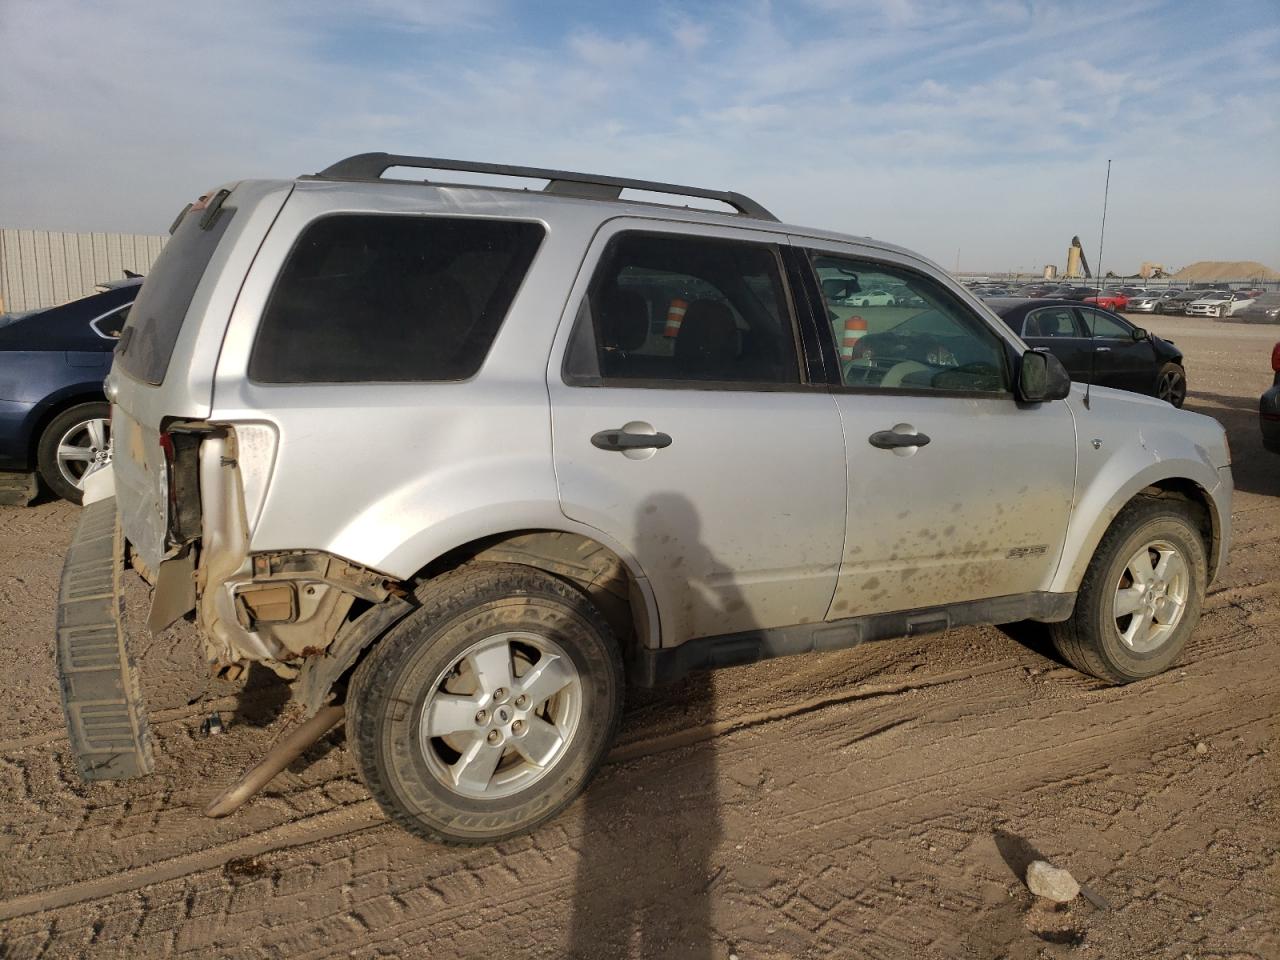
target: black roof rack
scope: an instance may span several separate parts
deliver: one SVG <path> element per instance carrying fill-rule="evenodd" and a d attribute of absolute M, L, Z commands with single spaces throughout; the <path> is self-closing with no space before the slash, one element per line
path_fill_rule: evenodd
<path fill-rule="evenodd" d="M 776 217 L 754 200 L 739 193 L 664 183 L 540 168 L 391 154 L 376 152 L 354 155 L 329 166 L 314 176 L 321 179 L 364 180 L 378 180 L 387 169 L 393 167 L 462 171 L 505 176 L 549 180 L 544 192 L 596 199 L 618 199 L 623 188 L 713 200 L 729 205 L 743 215 L 759 219 L 777 221 Z"/>

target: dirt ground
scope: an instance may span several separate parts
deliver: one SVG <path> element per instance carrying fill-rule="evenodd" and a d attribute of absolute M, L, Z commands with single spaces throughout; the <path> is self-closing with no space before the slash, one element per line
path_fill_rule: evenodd
<path fill-rule="evenodd" d="M 1280 458 L 1268 457 L 1258 442 L 1256 398 L 1269 382 L 1268 356 L 1280 330 L 1180 318 L 1141 320 L 1185 349 L 1191 390 L 1187 407 L 1219 418 L 1230 432 L 1236 467 L 1235 545 L 1226 577 L 1211 588 L 1202 623 L 1177 666 L 1158 678 L 1121 689 L 1106 687 L 1058 663 L 1036 628 L 968 629 L 695 677 L 676 689 L 634 697 L 612 760 L 580 801 L 536 834 L 488 848 L 454 849 L 422 842 L 387 824 L 359 781 L 336 731 L 240 813 L 222 822 L 202 818 L 202 806 L 277 737 L 290 715 L 278 686 L 255 673 L 241 686 L 207 681 L 189 628 L 153 639 L 134 631 L 158 745 L 157 775 L 144 781 L 84 785 L 70 762 L 52 670 L 51 627 L 57 579 L 76 510 L 59 502 L 0 514 L 0 957 L 692 957 L 1259 958 L 1280 956 L 1280 745 L 1277 741 L 1280 598 Z M 1095 896 L 1056 913 L 1035 902 L 1015 873 L 1036 851 L 1071 871 Z M 227 724 L 224 736 L 202 738 L 201 720 L 216 710 Z M 128 599 L 136 623 L 147 603 L 140 583 Z"/>

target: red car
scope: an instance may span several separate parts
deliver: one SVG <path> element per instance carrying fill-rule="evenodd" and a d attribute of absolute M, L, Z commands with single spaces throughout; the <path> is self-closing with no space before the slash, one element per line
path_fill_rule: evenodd
<path fill-rule="evenodd" d="M 1120 290 L 1105 290 L 1097 296 L 1086 298 L 1084 302 L 1089 303 L 1118 312 L 1122 312 L 1126 308 L 1129 297 Z"/>

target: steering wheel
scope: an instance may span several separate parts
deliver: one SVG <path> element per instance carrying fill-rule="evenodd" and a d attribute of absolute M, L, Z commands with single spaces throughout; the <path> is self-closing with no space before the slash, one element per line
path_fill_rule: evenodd
<path fill-rule="evenodd" d="M 913 360 L 905 360 L 895 364 L 887 370 L 879 385 L 885 387 L 896 387 L 901 386 L 904 379 L 911 374 L 922 372 L 929 373 L 931 368 L 926 364 Z"/>

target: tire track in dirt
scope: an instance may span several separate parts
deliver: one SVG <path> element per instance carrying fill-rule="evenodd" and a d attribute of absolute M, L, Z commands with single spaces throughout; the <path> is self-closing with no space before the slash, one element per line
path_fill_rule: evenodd
<path fill-rule="evenodd" d="M 761 824 L 769 842 L 783 842 L 801 862 L 814 843 L 830 847 L 832 836 L 855 838 L 868 835 L 867 826 L 905 825 L 913 836 L 934 829 L 940 821 L 959 812 L 950 797 L 958 794 L 972 798 L 983 794 L 993 764 L 1020 774 L 1004 778 L 999 786 L 1002 796 L 1035 794 L 1068 781 L 1080 785 L 1102 777 L 1117 778 L 1114 771 L 1108 772 L 1107 747 L 1123 742 L 1150 751 L 1174 748 L 1181 738 L 1169 721 L 1171 715 L 1224 731 L 1265 723 L 1270 710 L 1259 702 L 1244 720 L 1225 703 L 1184 716 L 1177 711 L 1182 704 L 1170 702 L 1144 717 L 1140 732 L 1106 718 L 1096 722 L 1097 732 L 1081 738 L 1064 751 L 1052 722 L 1053 713 L 1036 718 L 1044 724 L 1035 750 L 1003 751 L 999 757 L 979 750 L 973 753 L 993 759 L 935 772 L 916 779 L 897 779 L 868 795 L 874 800 L 886 795 L 889 802 L 865 804 L 866 796 L 842 796 L 827 803 L 838 807 L 787 805 L 790 815 Z M 517 891 L 500 882 L 484 882 L 461 902 L 416 902 L 412 917 L 377 925 L 378 943 L 417 942 L 428 931 L 479 919 L 531 915 L 563 894 L 562 877 L 522 878 Z M 740 749 L 718 754 L 721 766 L 733 764 L 733 755 L 758 751 L 758 728 L 734 731 L 729 741 L 751 740 Z M 1007 742 L 1007 717 L 997 712 L 985 732 L 989 743 Z M 825 711 L 816 711 L 788 718 L 797 725 L 810 726 L 833 723 Z M 474 871 L 467 858 L 446 855 L 436 869 Z M 1054 757 L 1050 767 L 1061 773 L 1049 782 L 1037 772 L 1045 767 L 1036 761 L 1047 755 Z M 902 955 L 910 944 L 889 939 L 883 956 Z M 291 929 L 301 932 L 318 922 L 317 917 L 293 922 Z M 324 949 L 290 952 L 297 956 L 325 956 Z M 837 939 L 845 932 L 842 925 L 832 922 L 828 932 Z M 1251 695 L 1267 685 L 1260 679 L 1243 692 Z M 983 697 L 984 691 L 976 688 L 967 697 L 974 704 Z M 820 923 L 809 932 L 819 938 L 827 927 Z M 274 931 L 288 942 L 295 942 L 287 929 Z M 814 836 L 812 824 L 823 823 L 823 834 Z M 442 936 L 436 940 L 441 949 L 449 942 Z M 626 785 L 611 785 L 615 793 Z M 666 774 L 678 779 L 677 769 Z M 843 850 L 848 840 L 836 844 Z M 944 738 L 935 742 L 944 749 Z M 431 884 L 430 874 L 421 881 Z M 348 843 L 344 837 L 332 842 Z M 945 924 L 938 937 L 946 935 Z"/>
<path fill-rule="evenodd" d="M 22 895 L 0 903 L 0 920 L 123 893 L 217 867 L 231 859 L 295 847 L 368 829 L 386 821 L 371 799 L 328 811 L 297 821 L 291 821 L 200 850 L 133 867 L 121 873 Z M 625 764 L 696 746 L 734 734 L 868 701 L 894 700 L 908 694 L 975 681 L 1022 667 L 1021 660 L 1009 659 L 898 683 L 863 684 L 847 693 L 821 696 L 726 720 L 691 727 L 672 734 L 634 740 L 613 750 L 606 761 L 612 765 Z M 915 714 L 884 718 L 866 731 L 844 739 L 837 747 L 842 750 L 917 720 L 929 726 L 927 719 Z M 1202 659 L 1236 653 L 1240 650 L 1227 646 L 1231 641 L 1254 634 L 1247 630 L 1225 635 L 1200 637 Z M 1084 713 L 1098 706 L 1071 701 L 1075 709 L 1011 720 L 1014 726 L 1026 721 L 1050 726 L 1067 713 Z M 199 715 L 216 700 L 197 707 L 169 710 L 160 722 L 173 722 Z M 988 688 L 971 699 L 952 702 L 952 710 L 966 703 L 987 712 L 993 705 Z M 885 790 L 918 787 L 934 779 L 926 776 L 918 780 L 898 781 Z M 1015 755 L 1000 754 L 984 762 L 983 767 L 1006 765 Z M 1115 702 L 1124 692 L 1102 687 L 1097 693 Z M 346 826 L 332 824 L 349 822 L 343 813 L 358 808 L 364 811 Z M 959 741 L 981 738 L 988 730 L 967 732 Z M 1076 741 L 1076 745 L 1108 738 L 1106 732 Z M 1169 682 L 1168 675 L 1148 682 L 1154 686 Z M 818 810 L 807 810 L 806 818 L 819 814 Z M 221 700 L 235 702 L 235 696 Z"/>
<path fill-rule="evenodd" d="M 362 801 L 232 841 L 111 875 L 20 896 L 0 903 L 0 921 L 122 894 L 218 868 L 230 860 L 343 838 L 387 822 L 373 800 Z M 807 833 L 815 819 L 829 824 L 859 818 L 886 816 L 887 809 L 901 806 L 927 805 L 939 796 L 941 786 L 953 792 L 983 782 L 992 768 L 1038 767 L 1042 758 L 1053 757 L 1053 765 L 1070 768 L 1068 776 L 1086 776 L 1099 769 L 1090 759 L 1116 740 L 1133 745 L 1133 732 L 1095 719 L 1095 732 L 1075 738 L 1068 746 L 1055 742 L 1009 752 L 961 748 L 983 760 L 891 782 L 853 796 L 843 796 L 813 806 L 797 806 L 778 817 L 774 826 L 795 825 L 775 831 L 781 840 Z M 812 722 L 823 727 L 824 713 L 864 701 L 923 693 L 943 686 L 979 681 L 988 674 L 1007 671 L 1012 661 L 989 665 L 988 669 L 953 671 L 912 684 L 879 685 L 847 696 L 800 703 L 729 722 L 715 723 L 688 731 L 688 736 L 668 736 L 630 744 L 625 751 L 610 754 L 610 765 L 626 765 L 744 733 L 752 742 L 720 753 L 722 763 L 733 754 L 757 749 L 757 735 L 762 725 Z M 911 721 L 917 721 L 926 735 L 930 727 L 943 726 L 943 735 L 929 739 L 934 751 L 975 739 L 1007 741 L 1011 727 L 1027 724 L 1044 730 L 1021 729 L 1018 740 L 1056 740 L 1056 729 L 1065 713 L 1093 713 L 1106 706 L 1123 709 L 1126 705 L 1118 696 L 1109 704 L 1068 701 L 1073 709 L 1010 718 L 1008 711 L 987 711 L 996 722 L 960 736 L 945 734 L 946 724 L 931 723 L 927 715 L 918 712 L 878 722 L 864 735 L 842 745 L 846 749 Z M 1271 713 L 1265 697 L 1255 696 L 1250 716 L 1243 720 L 1236 704 L 1207 703 L 1202 709 L 1187 712 L 1187 699 L 1167 696 L 1143 720 L 1158 731 L 1172 731 L 1171 719 L 1208 725 L 1206 729 L 1223 730 L 1264 721 Z M 949 706 L 992 707 L 989 689 L 982 686 Z M 848 736 L 843 721 L 827 721 L 827 733 Z M 1270 688 L 1269 680 L 1257 678 L 1247 687 L 1260 693 Z M 1040 790 L 1054 782 L 1023 781 L 1023 789 Z M 471 910 L 493 904 L 474 900 L 464 909 Z M 530 886 L 530 897 L 541 891 Z"/>
<path fill-rule="evenodd" d="M 197 851 L 138 866 L 119 873 L 14 897 L 0 903 L 0 921 L 134 890 L 221 865 L 228 860 L 296 846 L 360 831 L 387 821 L 371 799 L 322 813 L 301 821 L 292 821 Z M 605 763 L 620 764 L 702 743 L 744 729 L 750 729 L 833 707 L 870 699 L 891 698 L 913 691 L 948 685 L 1008 670 L 1015 664 L 1005 660 L 976 670 L 962 670 L 904 683 L 871 684 L 847 694 L 817 698 L 726 721 L 690 728 L 677 734 L 633 741 L 611 752 Z M 362 812 L 345 828 L 332 826 L 332 816 L 359 808 Z"/>
<path fill-rule="evenodd" d="M 1020 665 L 1017 661 L 1005 660 L 981 668 L 953 671 L 913 682 L 871 684 L 848 693 L 823 696 L 786 704 L 773 709 L 748 714 L 731 719 L 692 727 L 668 735 L 631 741 L 612 750 L 606 761 L 610 763 L 621 763 L 702 743 L 740 730 L 753 728 L 837 706 L 841 706 L 863 701 L 895 696 L 969 680 L 1012 669 Z"/>
<path fill-rule="evenodd" d="M 214 712 L 242 708 L 268 701 L 270 697 L 248 698 L 242 695 L 232 694 L 179 707 L 150 711 L 149 722 L 153 725 L 179 723 Z M 0 740 L 0 754 L 15 753 L 33 747 L 68 741 L 67 730 L 64 726 L 9 740 Z"/>
<path fill-rule="evenodd" d="M 357 833 L 387 822 L 374 800 L 367 800 L 325 812 L 301 821 L 295 821 L 221 845 L 124 871 L 118 874 L 86 880 L 12 898 L 0 903 L 0 922 L 29 914 L 61 909 L 75 904 L 129 892 L 203 871 L 220 868 L 229 861 Z"/>

